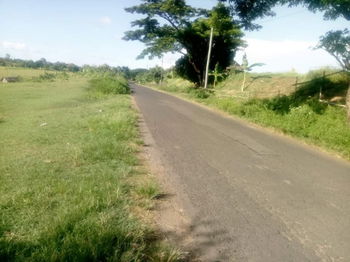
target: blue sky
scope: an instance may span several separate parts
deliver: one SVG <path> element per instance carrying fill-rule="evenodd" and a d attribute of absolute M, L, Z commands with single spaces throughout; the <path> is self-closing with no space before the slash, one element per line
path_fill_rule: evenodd
<path fill-rule="evenodd" d="M 97 65 L 106 63 L 113 66 L 146 67 L 151 67 L 157 64 L 166 67 L 172 66 L 178 55 L 166 55 L 162 62 L 158 60 L 136 60 L 136 56 L 142 51 L 143 45 L 137 42 L 128 42 L 121 39 L 124 32 L 131 29 L 130 22 L 138 17 L 125 12 L 124 8 L 137 4 L 139 0 L 13 0 L 0 0 L 0 57 L 8 53 L 13 57 L 36 60 L 43 57 L 50 61 L 72 62 L 79 65 L 86 64 L 93 64 Z M 295 8 L 280 7 L 275 10 L 277 14 L 275 17 L 267 17 L 256 22 L 263 25 L 263 30 L 245 33 L 245 38 L 249 46 L 245 51 L 251 63 L 260 62 L 267 64 L 256 71 L 287 71 L 293 69 L 302 72 L 322 66 L 329 65 L 337 65 L 334 59 L 322 50 L 311 50 L 316 45 L 320 35 L 331 29 L 342 29 L 349 26 L 349 22 L 342 18 L 335 21 L 324 21 L 321 14 L 314 14 L 301 7 Z M 209 7 L 217 2 L 213 0 L 189 0 L 190 4 L 203 7 Z M 237 56 L 237 60 L 241 61 L 242 51 Z"/>

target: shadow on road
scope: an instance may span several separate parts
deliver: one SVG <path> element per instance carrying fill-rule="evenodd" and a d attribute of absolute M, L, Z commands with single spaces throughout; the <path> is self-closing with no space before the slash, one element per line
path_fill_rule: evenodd
<path fill-rule="evenodd" d="M 164 237 L 182 248 L 185 253 L 184 261 L 208 261 L 213 262 L 230 261 L 229 253 L 233 251 L 224 248 L 226 242 L 232 242 L 227 232 L 220 227 L 214 218 L 208 218 L 198 214 L 191 222 L 191 223 L 180 230 L 169 230 L 161 232 Z"/>

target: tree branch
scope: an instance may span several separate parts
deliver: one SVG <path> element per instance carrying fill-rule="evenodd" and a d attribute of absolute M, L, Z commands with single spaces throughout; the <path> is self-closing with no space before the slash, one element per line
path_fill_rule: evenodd
<path fill-rule="evenodd" d="M 170 17 L 163 13 L 162 15 L 162 13 L 158 13 L 159 16 L 164 19 L 168 22 L 169 22 L 172 27 L 178 31 L 180 31 L 178 26 L 174 23 Z"/>

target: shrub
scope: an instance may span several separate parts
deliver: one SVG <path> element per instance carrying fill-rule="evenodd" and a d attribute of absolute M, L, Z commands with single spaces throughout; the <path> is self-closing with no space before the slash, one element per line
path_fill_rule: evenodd
<path fill-rule="evenodd" d="M 121 76 L 112 76 L 108 75 L 110 76 L 103 76 L 90 80 L 90 90 L 105 94 L 128 94 L 130 93 L 130 89 L 126 79 Z"/>
<path fill-rule="evenodd" d="M 188 88 L 188 93 L 195 97 L 195 98 L 204 99 L 208 98 L 213 92 L 213 90 L 201 88 Z"/>
<path fill-rule="evenodd" d="M 55 80 L 56 76 L 56 74 L 52 73 L 45 72 L 44 74 L 40 74 L 38 77 L 34 77 L 31 79 L 35 82 L 51 81 L 49 82 L 51 82 Z"/>
<path fill-rule="evenodd" d="M 280 114 L 284 114 L 289 113 L 292 102 L 290 97 L 288 96 L 283 96 L 279 97 L 276 97 L 271 99 L 267 99 L 263 100 L 263 102 L 267 109 L 268 109 Z"/>

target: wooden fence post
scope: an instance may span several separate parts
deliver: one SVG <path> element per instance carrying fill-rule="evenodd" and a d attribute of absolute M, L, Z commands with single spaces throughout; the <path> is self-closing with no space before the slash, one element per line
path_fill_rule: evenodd
<path fill-rule="evenodd" d="M 294 102 L 296 99 L 296 94 L 298 86 L 298 75 L 296 78 L 295 84 L 294 97 Z"/>

